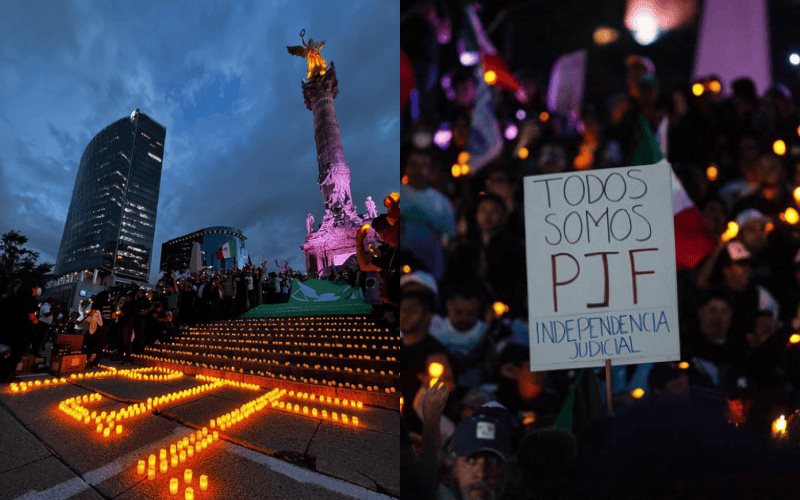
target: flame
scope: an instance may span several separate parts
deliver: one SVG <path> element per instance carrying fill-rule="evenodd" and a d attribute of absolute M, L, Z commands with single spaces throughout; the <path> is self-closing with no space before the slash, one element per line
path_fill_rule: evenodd
<path fill-rule="evenodd" d="M 783 156 L 786 154 L 787 146 L 786 148 L 786 144 L 783 140 L 777 139 L 779 140 L 774 141 L 772 146 L 773 150 L 774 153 L 779 156 Z"/>
<path fill-rule="evenodd" d="M 729 221 L 726 229 L 721 236 L 721 241 L 725 243 L 731 240 L 737 236 L 739 231 L 739 227 L 737 223 L 733 221 Z"/>

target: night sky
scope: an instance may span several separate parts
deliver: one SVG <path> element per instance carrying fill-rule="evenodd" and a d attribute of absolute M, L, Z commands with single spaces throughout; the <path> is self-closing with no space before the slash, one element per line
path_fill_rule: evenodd
<path fill-rule="evenodd" d="M 323 1 L 181 2 L 140 1 L 136 2 L 55 2 L 35 1 L 0 3 L 0 232 L 16 229 L 29 237 L 29 246 L 41 253 L 42 260 L 55 262 L 80 158 L 87 143 L 103 128 L 138 108 L 167 128 L 150 280 L 157 279 L 161 242 L 207 226 L 224 225 L 242 228 L 253 261 L 281 259 L 304 271 L 304 257 L 299 247 L 304 239 L 306 214 L 311 211 L 320 223 L 324 205 L 318 186 L 312 115 L 304 106 L 300 83 L 305 76 L 305 60 L 288 54 L 285 45 L 300 45 L 299 30 L 306 28 L 306 39 L 328 40 L 322 56 L 336 65 L 340 93 L 335 102 L 347 159 L 352 172 L 352 193 L 360 213 L 365 212 L 363 201 L 370 194 L 379 203 L 387 193 L 398 189 L 399 153 L 399 8 L 393 0 Z"/>

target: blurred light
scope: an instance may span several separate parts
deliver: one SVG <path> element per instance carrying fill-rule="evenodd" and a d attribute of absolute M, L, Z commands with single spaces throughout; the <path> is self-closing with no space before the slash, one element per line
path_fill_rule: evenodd
<path fill-rule="evenodd" d="M 786 145 L 784 141 L 780 139 L 779 139 L 773 142 L 773 151 L 776 155 L 781 156 L 785 155 L 786 153 Z"/>
<path fill-rule="evenodd" d="M 546 111 L 542 111 L 539 115 L 539 117 L 540 121 L 545 122 L 546 122 L 549 120 L 550 116 L 548 112 Z"/>
<path fill-rule="evenodd" d="M 438 130 L 434 134 L 433 138 L 433 142 L 441 149 L 445 149 L 449 147 L 452 136 L 452 132 L 447 122 L 443 122 Z"/>
<path fill-rule="evenodd" d="M 496 72 L 492 70 L 489 70 L 484 73 L 484 81 L 489 85 L 495 85 L 497 82 L 497 76 Z"/>
<path fill-rule="evenodd" d="M 792 207 L 788 207 L 781 215 L 781 219 L 791 225 L 794 225 L 800 222 L 800 214 Z"/>
<path fill-rule="evenodd" d="M 433 378 L 437 378 L 441 377 L 444 372 L 444 366 L 440 363 L 436 362 L 432 362 L 428 367 L 428 372 L 429 376 Z"/>
<path fill-rule="evenodd" d="M 796 203 L 800 204 L 800 185 L 793 190 L 793 197 Z"/>
<path fill-rule="evenodd" d="M 800 343 L 800 334 L 796 333 L 795 333 L 790 336 L 789 341 L 790 344 L 796 344 Z"/>
<path fill-rule="evenodd" d="M 499 318 L 509 311 L 509 306 L 499 301 L 497 301 L 492 304 L 492 307 L 496 317 Z"/>
<path fill-rule="evenodd" d="M 721 236 L 721 241 L 726 243 L 734 238 L 738 235 L 739 227 L 737 223 L 733 221 L 729 221 L 725 230 Z"/>
<path fill-rule="evenodd" d="M 704 91 L 704 86 L 700 83 L 696 83 L 691 86 L 692 93 L 693 95 L 698 97 L 702 95 Z"/>
<path fill-rule="evenodd" d="M 651 9 L 645 7 L 641 7 L 633 12 L 630 16 L 627 23 L 631 30 L 634 40 L 639 44 L 645 46 L 654 42 L 658 37 L 660 32 L 657 18 Z"/>
<path fill-rule="evenodd" d="M 479 59 L 479 53 L 474 51 L 462 51 L 459 56 L 459 60 L 463 66 L 472 66 L 478 63 Z"/>
<path fill-rule="evenodd" d="M 524 109 L 520 109 L 516 111 L 515 115 L 518 121 L 519 119 L 520 121 L 525 119 L 527 115 L 526 111 Z M 798 135 L 800 135 L 800 126 L 798 126 Z"/>
<path fill-rule="evenodd" d="M 772 433 L 773 437 L 776 437 L 780 438 L 785 436 L 786 434 L 787 423 L 786 419 L 784 415 L 780 415 L 778 418 L 773 421 L 772 426 Z"/>
<path fill-rule="evenodd" d="M 775 228 L 775 226 L 773 222 L 767 222 L 764 228 L 764 231 L 767 233 L 771 233 Z"/>
<path fill-rule="evenodd" d="M 506 126 L 504 131 L 504 135 L 507 140 L 511 141 L 515 139 L 518 135 L 519 130 L 516 124 L 511 123 Z"/>
<path fill-rule="evenodd" d="M 685 361 L 681 361 L 680 363 L 679 361 L 678 367 L 683 370 L 689 369 L 690 365 L 689 363 Z"/>
<path fill-rule="evenodd" d="M 461 176 L 465 176 L 469 174 L 471 169 L 469 165 L 467 164 L 461 164 L 460 167 L 460 172 Z"/>
<path fill-rule="evenodd" d="M 447 90 L 448 89 L 452 89 L 452 74 L 448 73 L 444 75 L 440 78 L 440 83 L 443 89 Z"/>
<path fill-rule="evenodd" d="M 405 274 L 407 274 L 411 272 L 411 266 L 407 264 L 406 264 L 402 266 L 402 272 Z"/>
<path fill-rule="evenodd" d="M 796 130 L 798 136 L 800 136 L 800 126 L 799 124 Z"/>
<path fill-rule="evenodd" d="M 601 26 L 596 29 L 593 34 L 593 39 L 595 44 L 603 46 L 615 42 L 619 37 L 619 32 L 612 28 L 605 26 Z"/>
<path fill-rule="evenodd" d="M 518 157 L 523 160 L 527 159 L 529 155 L 529 151 L 527 147 L 522 147 L 518 149 L 517 155 Z"/>
<path fill-rule="evenodd" d="M 644 389 L 637 387 L 631 391 L 631 396 L 635 399 L 640 399 L 644 397 L 645 393 Z"/>
<path fill-rule="evenodd" d="M 789 57 L 789 61 L 791 65 L 796 66 L 800 65 L 800 54 L 796 53 L 792 53 Z"/>
<path fill-rule="evenodd" d="M 718 169 L 715 164 L 711 164 L 711 165 L 707 167 L 706 172 L 707 179 L 712 182 L 716 181 L 718 177 Z"/>
<path fill-rule="evenodd" d="M 465 151 L 463 151 L 458 154 L 457 161 L 458 164 L 467 164 L 470 158 L 470 154 Z"/>
<path fill-rule="evenodd" d="M 403 175 L 401 179 L 401 183 L 404 185 L 407 185 L 409 180 L 408 175 Z"/>
<path fill-rule="evenodd" d="M 719 93 L 721 90 L 721 84 L 718 80 L 713 80 L 709 82 L 709 90 L 710 90 L 715 93 Z"/>
<path fill-rule="evenodd" d="M 451 168 L 451 173 L 454 178 L 460 177 L 461 173 L 461 169 L 459 164 L 458 163 L 454 163 Z"/>

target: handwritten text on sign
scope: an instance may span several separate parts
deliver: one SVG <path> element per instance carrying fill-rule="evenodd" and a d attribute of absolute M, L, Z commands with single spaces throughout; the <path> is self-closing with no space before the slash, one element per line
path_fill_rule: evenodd
<path fill-rule="evenodd" d="M 535 371 L 582 367 L 601 366 L 610 358 L 615 365 L 679 359 L 679 352 L 671 173 L 669 164 L 662 162 L 654 165 L 526 177 L 524 183 L 527 263 L 530 319 L 531 369 Z"/>

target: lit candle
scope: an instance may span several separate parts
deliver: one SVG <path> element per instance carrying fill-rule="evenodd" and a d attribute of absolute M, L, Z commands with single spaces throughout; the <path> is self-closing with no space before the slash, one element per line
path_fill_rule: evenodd
<path fill-rule="evenodd" d="M 123 426 L 121 425 L 117 425 L 115 431 L 116 434 L 118 435 L 122 433 Z"/>
<path fill-rule="evenodd" d="M 184 480 L 186 484 L 191 484 L 192 480 L 192 470 L 187 468 L 184 472 Z"/>
<path fill-rule="evenodd" d="M 141 475 L 145 473 L 145 461 L 143 460 L 139 460 L 137 464 L 137 474 Z"/>
<path fill-rule="evenodd" d="M 170 479 L 169 488 L 170 494 L 174 495 L 177 494 L 178 490 L 178 484 L 179 486 L 178 479 L 176 478 L 172 478 Z"/>
<path fill-rule="evenodd" d="M 154 454 L 150 454 L 148 458 L 148 465 L 152 467 L 155 465 L 156 461 L 156 457 Z"/>
<path fill-rule="evenodd" d="M 147 473 L 148 480 L 154 480 L 155 478 L 155 468 L 153 467 L 149 467 Z"/>
<path fill-rule="evenodd" d="M 168 469 L 168 464 L 169 466 L 167 459 L 164 459 L 160 461 L 160 464 L 159 469 L 161 473 L 166 473 Z"/>
<path fill-rule="evenodd" d="M 189 487 L 187 487 L 185 491 L 185 500 L 194 500 L 194 493 L 193 488 Z"/>
<path fill-rule="evenodd" d="M 104 438 L 108 438 L 110 435 L 110 427 L 108 427 L 103 430 L 103 436 Z"/>

